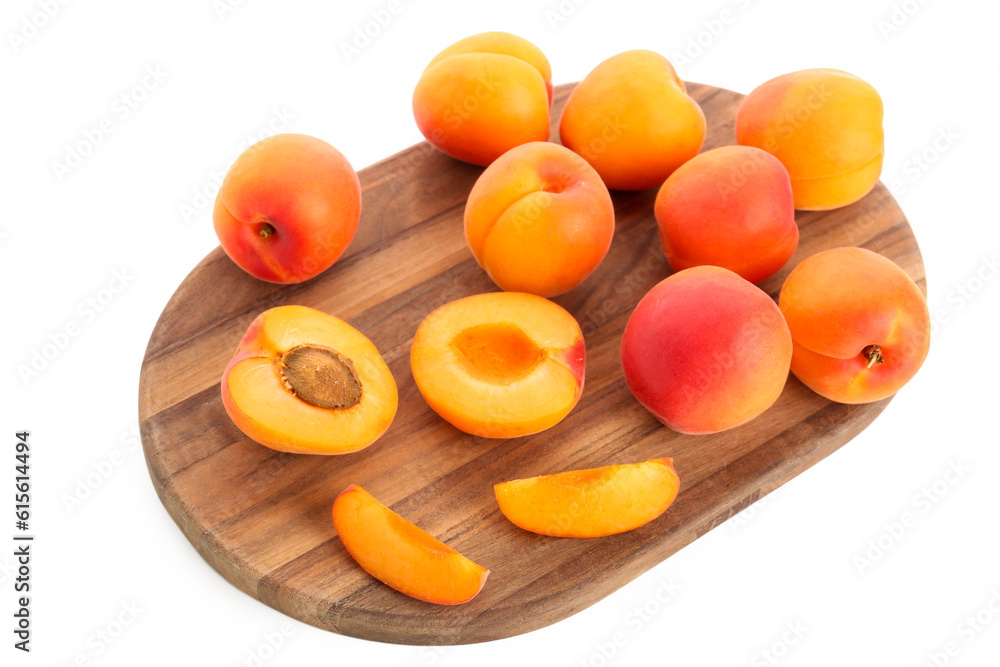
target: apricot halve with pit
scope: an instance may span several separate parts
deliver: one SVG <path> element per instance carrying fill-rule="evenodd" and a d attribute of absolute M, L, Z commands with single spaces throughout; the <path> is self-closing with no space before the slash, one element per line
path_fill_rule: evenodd
<path fill-rule="evenodd" d="M 294 305 L 272 308 L 259 315 L 250 325 L 222 378 L 223 403 L 234 423 L 250 438 L 272 449 L 293 453 L 340 454 L 356 451 L 372 443 L 385 432 L 395 415 L 398 398 L 394 379 L 378 351 L 368 338 L 342 320 L 309 307 Z"/>

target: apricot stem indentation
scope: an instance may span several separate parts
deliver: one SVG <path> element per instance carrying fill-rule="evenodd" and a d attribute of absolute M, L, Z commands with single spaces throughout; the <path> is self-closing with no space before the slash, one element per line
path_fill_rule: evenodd
<path fill-rule="evenodd" d="M 868 362 L 867 367 L 869 369 L 878 364 L 884 363 L 884 356 L 879 346 L 875 344 L 866 347 L 862 350 L 862 354 Z"/>

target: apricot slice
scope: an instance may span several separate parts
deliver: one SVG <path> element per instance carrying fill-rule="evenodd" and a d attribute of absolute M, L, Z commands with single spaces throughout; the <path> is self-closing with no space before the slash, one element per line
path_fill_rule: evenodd
<path fill-rule="evenodd" d="M 385 432 L 394 417 L 397 406 L 397 389 L 390 371 L 374 345 L 360 332 L 338 318 L 305 306 L 292 305 L 273 308 L 262 313 L 252 322 L 224 373 L 221 384 L 224 406 L 235 424 L 248 436 L 259 443 L 276 450 L 295 453 L 340 454 L 356 451 L 372 443 Z"/>
<path fill-rule="evenodd" d="M 930 338 L 930 318 L 925 299 L 919 288 L 901 268 L 885 257 L 863 248 L 841 247 L 818 253 L 804 260 L 790 273 L 781 289 L 779 306 L 787 321 L 793 341 L 791 371 L 805 385 L 828 399 L 843 403 L 863 403 L 883 399 L 895 393 L 917 373 L 928 353 Z"/>
<path fill-rule="evenodd" d="M 333 505 L 332 516 L 337 533 L 348 552 L 361 567 L 374 577 L 401 593 L 424 601 L 442 604 L 457 604 L 469 601 L 481 590 L 490 571 L 480 566 L 390 509 L 358 485 L 352 484 L 339 495 Z"/>
<path fill-rule="evenodd" d="M 525 293 L 506 292 L 475 295 L 446 304 L 429 314 L 417 329 L 411 349 L 411 367 L 418 389 L 433 410 L 460 430 L 483 437 L 502 438 L 532 434 L 553 426 L 569 413 L 580 397 L 584 380 L 585 350 L 582 332 L 575 318 L 561 307 L 545 298 Z"/>
<path fill-rule="evenodd" d="M 512 523 L 528 531 L 558 537 L 597 537 L 620 533 L 642 526 L 660 516 L 675 500 L 679 489 L 679 481 L 671 458 L 658 458 L 639 463 L 611 465 L 597 468 L 559 473 L 497 484 L 494 488 L 501 511 Z"/>

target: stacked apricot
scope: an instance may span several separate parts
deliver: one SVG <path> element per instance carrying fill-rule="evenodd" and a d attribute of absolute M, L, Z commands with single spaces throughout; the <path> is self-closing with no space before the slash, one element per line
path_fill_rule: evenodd
<path fill-rule="evenodd" d="M 669 428 L 688 434 L 712 433 L 746 424 L 777 402 L 790 374 L 829 400 L 852 403 L 882 400 L 911 380 L 929 351 L 929 316 L 923 294 L 903 270 L 882 256 L 857 248 L 836 248 L 801 260 L 782 285 L 778 304 L 754 284 L 774 275 L 794 256 L 799 239 L 794 209 L 829 209 L 853 203 L 873 189 L 882 168 L 882 102 L 870 84 L 839 70 L 813 69 L 775 77 L 745 97 L 734 120 L 738 144 L 700 153 L 706 134 L 705 116 L 668 60 L 650 51 L 627 51 L 603 61 L 572 91 L 559 123 L 560 145 L 548 142 L 552 91 L 550 64 L 540 49 L 513 34 L 490 32 L 463 39 L 438 54 L 425 69 L 412 96 L 415 121 L 431 145 L 458 159 L 486 167 L 467 197 L 463 228 L 472 256 L 504 292 L 475 295 L 444 304 L 426 316 L 413 337 L 410 359 L 414 383 L 431 409 L 459 430 L 485 438 L 514 438 L 549 429 L 570 414 L 584 390 L 586 350 L 582 330 L 573 314 L 548 299 L 579 287 L 605 258 L 615 233 L 614 207 L 608 190 L 659 189 L 653 210 L 667 260 L 675 272 L 651 289 L 636 305 L 621 337 L 621 363 L 627 385 L 638 401 Z M 397 408 L 396 382 L 374 344 L 345 321 L 304 306 L 284 306 L 261 313 L 249 327 L 221 377 L 222 402 L 237 428 L 262 445 L 292 453 L 347 454 L 367 447 L 389 429 Z M 361 186 L 347 159 L 325 141 L 303 135 L 279 135 L 254 146 L 237 159 L 220 189 L 213 217 L 222 247 L 246 272 L 269 282 L 302 282 L 329 268 L 343 253 L 358 228 Z M 594 538 L 636 529 L 658 518 L 677 498 L 680 482 L 670 457 L 499 482 L 493 488 L 501 514 L 523 530 L 556 537 Z M 490 572 L 407 520 L 354 483 L 336 497 L 332 520 L 343 546 L 366 572 L 406 595 L 434 603 L 459 604 L 479 594 Z"/>

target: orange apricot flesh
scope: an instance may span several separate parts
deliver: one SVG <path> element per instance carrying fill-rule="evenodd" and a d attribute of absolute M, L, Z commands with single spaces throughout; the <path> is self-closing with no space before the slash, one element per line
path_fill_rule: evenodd
<path fill-rule="evenodd" d="M 372 443 L 385 432 L 395 415 L 398 399 L 394 379 L 375 346 L 361 333 L 340 319 L 308 307 L 293 305 L 272 308 L 259 315 L 251 324 L 223 375 L 221 384 L 224 407 L 238 428 L 255 441 L 276 450 L 295 453 L 340 454 L 356 451 Z"/>
<path fill-rule="evenodd" d="M 484 437 L 503 438 L 530 434 L 549 428 L 565 417 L 579 400 L 584 380 L 585 351 L 582 332 L 574 317 L 555 303 L 541 297 L 525 293 L 503 292 L 471 296 L 446 304 L 428 315 L 418 328 L 411 349 L 411 366 L 418 389 L 433 410 L 461 431 Z"/>
<path fill-rule="evenodd" d="M 528 531 L 556 537 L 596 537 L 616 534 L 640 527 L 660 516 L 674 501 L 679 491 L 679 481 L 671 458 L 660 458 L 638 463 L 612 465 L 515 480 L 495 485 L 495 492 L 501 511 L 512 523 Z"/>
<path fill-rule="evenodd" d="M 390 587 L 413 598 L 440 604 L 459 604 L 471 600 L 482 588 L 490 571 L 480 566 L 390 509 L 358 485 L 351 484 L 333 503 L 332 516 L 337 533 L 348 552 L 364 570 Z"/>

